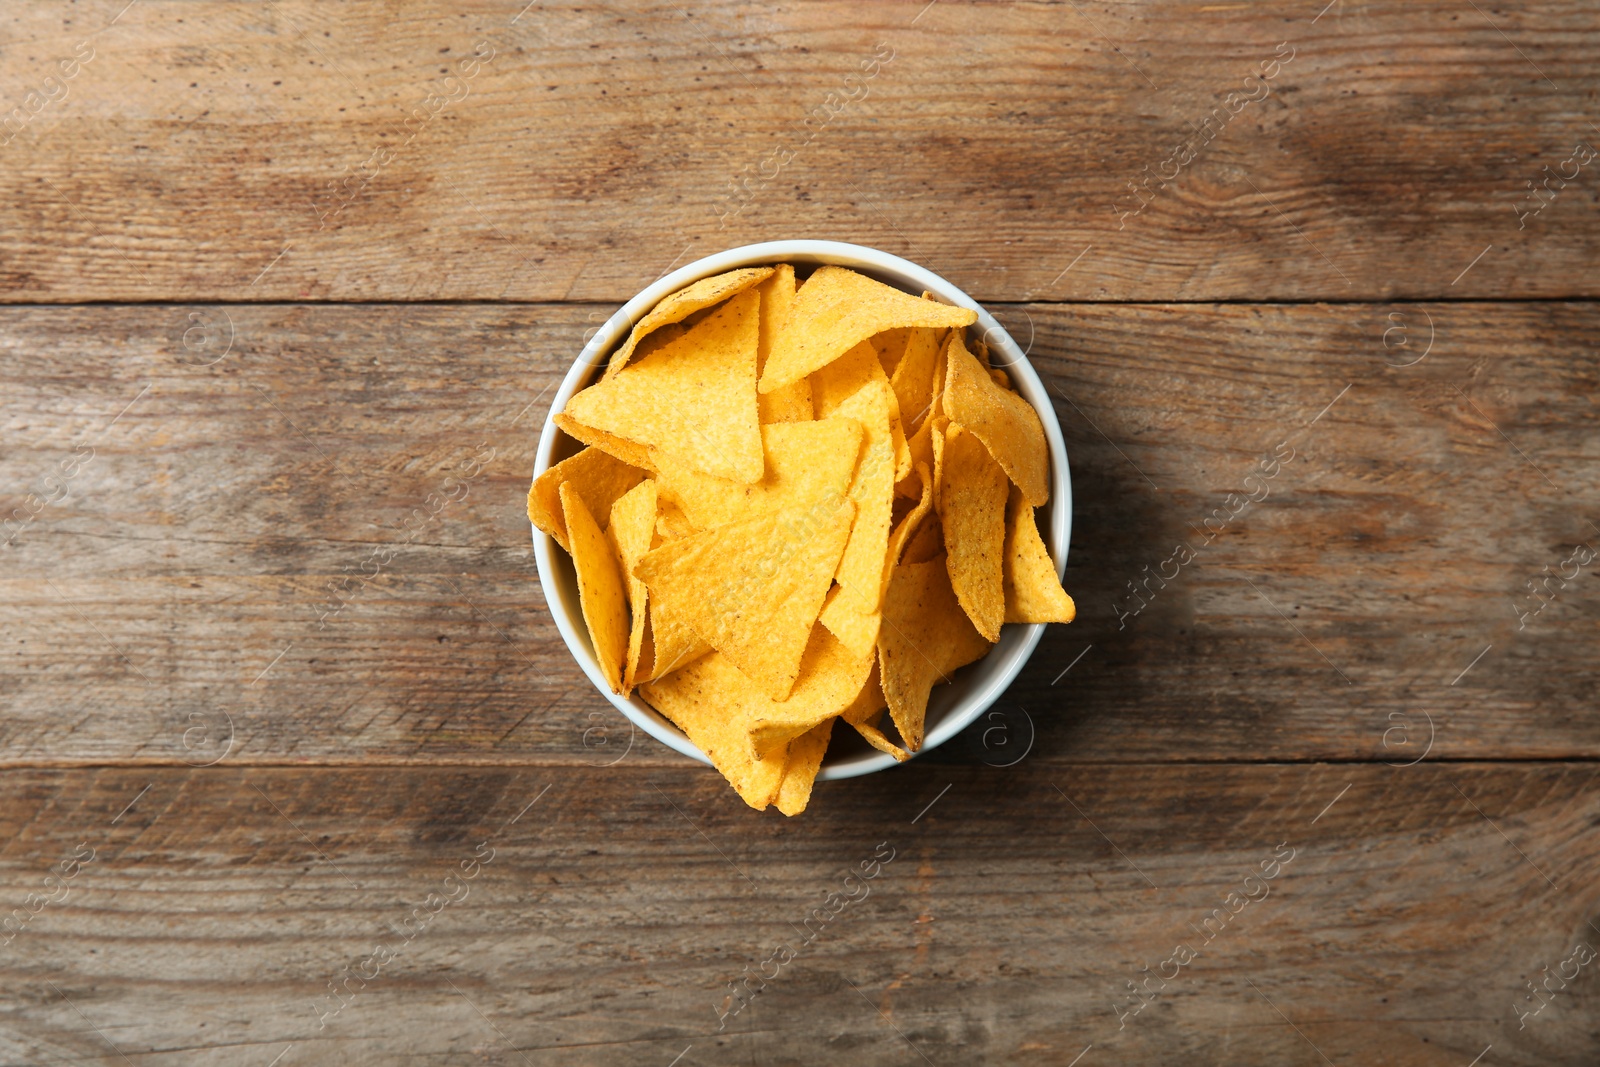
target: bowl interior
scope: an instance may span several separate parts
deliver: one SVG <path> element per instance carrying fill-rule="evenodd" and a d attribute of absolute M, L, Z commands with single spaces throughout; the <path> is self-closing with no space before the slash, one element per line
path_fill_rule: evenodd
<path fill-rule="evenodd" d="M 986 338 L 993 366 L 1006 370 L 1016 390 L 1039 412 L 1051 454 L 1051 499 L 1045 510 L 1044 536 L 1059 573 L 1064 573 L 1071 526 L 1070 474 L 1060 427 L 1044 385 L 1007 331 L 967 294 L 926 269 L 895 256 L 862 246 L 826 241 L 778 241 L 732 249 L 691 263 L 658 279 L 621 308 L 591 338 L 554 397 L 537 449 L 534 477 L 583 447 L 552 422 L 571 396 L 596 378 L 610 353 L 638 320 L 665 295 L 702 278 L 744 266 L 788 262 L 799 268 L 828 264 L 848 267 L 897 288 L 919 295 L 925 291 L 948 303 L 976 310 L 979 318 L 968 334 Z M 678 752 L 709 763 L 705 756 L 678 729 L 636 695 L 625 699 L 611 692 L 600 671 L 581 614 L 576 576 L 570 557 L 535 527 L 532 534 L 541 585 L 551 614 L 569 649 L 597 689 L 637 727 Z M 945 742 L 976 720 L 1002 693 L 1020 671 L 1044 632 L 1043 624 L 1003 626 L 1000 640 L 984 658 L 958 671 L 950 683 L 933 687 L 928 707 L 923 753 Z M 851 729 L 836 729 L 817 780 L 840 779 L 896 766 L 894 759 L 871 748 Z"/>

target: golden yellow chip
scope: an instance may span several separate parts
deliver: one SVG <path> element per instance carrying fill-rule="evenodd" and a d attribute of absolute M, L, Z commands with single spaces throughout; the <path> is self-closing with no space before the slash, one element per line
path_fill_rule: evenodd
<path fill-rule="evenodd" d="M 787 263 L 777 266 L 775 273 L 755 287 L 761 298 L 758 356 L 758 373 L 763 368 L 777 336 L 787 321 L 794 302 L 796 290 L 793 267 Z M 759 420 L 763 425 L 781 422 L 809 421 L 814 417 L 809 380 L 801 379 L 786 387 L 758 396 Z"/>
<path fill-rule="evenodd" d="M 606 537 L 621 564 L 631 619 L 628 647 L 621 691 L 625 696 L 632 691 L 637 681 L 647 620 L 647 586 L 632 574 L 633 565 L 652 547 L 656 515 L 657 489 L 655 481 L 646 479 L 618 499 L 611 508 Z"/>
<path fill-rule="evenodd" d="M 870 342 L 862 342 L 839 359 L 820 370 L 809 379 L 815 417 L 823 418 L 840 413 L 840 407 L 871 383 L 881 383 L 889 392 L 890 414 L 890 431 L 895 463 L 894 478 L 904 477 L 911 469 L 912 457 L 899 420 L 898 403 Z"/>
<path fill-rule="evenodd" d="M 948 680 L 953 671 L 984 656 L 991 646 L 973 626 L 952 590 L 944 559 L 940 558 L 924 563 L 903 563 L 895 567 L 884 605 L 884 620 L 878 638 L 880 681 L 895 725 L 907 747 L 914 752 L 921 747 L 927 700 L 933 684 Z"/>
<path fill-rule="evenodd" d="M 828 365 L 820 369 L 808 379 L 811 383 L 814 417 L 820 420 L 834 415 L 842 404 L 872 382 L 881 382 L 887 386 L 889 382 L 870 342 L 862 342 Z"/>
<path fill-rule="evenodd" d="M 803 812 L 808 804 L 813 785 L 830 740 L 833 722 L 831 717 L 789 744 L 787 762 L 775 804 L 785 816 L 793 816 Z"/>
<path fill-rule="evenodd" d="M 629 643 L 630 621 L 620 562 L 573 485 L 563 482 L 558 489 L 579 586 L 581 610 L 600 669 L 611 689 L 619 694 L 622 690 L 622 674 Z"/>
<path fill-rule="evenodd" d="M 901 327 L 885 331 L 872 337 L 871 341 L 886 374 L 892 376 L 895 372 L 906 351 L 908 336 L 915 327 Z"/>
<path fill-rule="evenodd" d="M 759 295 L 751 291 L 734 296 L 676 340 L 570 398 L 563 417 L 577 426 L 601 431 L 718 476 L 746 483 L 760 480 L 764 466 L 755 390 Z"/>
<path fill-rule="evenodd" d="M 953 331 L 947 346 L 947 367 L 941 406 L 950 420 L 967 428 L 983 444 L 1032 506 L 1043 506 L 1049 499 L 1049 452 L 1040 417 L 1027 400 L 995 383 L 986 368 L 964 347 L 959 331 Z"/>
<path fill-rule="evenodd" d="M 1039 534 L 1033 508 L 1028 505 L 1018 489 L 1013 486 L 1008 501 L 1007 532 L 1004 567 L 1005 621 L 1023 623 L 1071 623 L 1075 617 L 1075 604 L 1057 579 L 1055 567 Z"/>
<path fill-rule="evenodd" d="M 648 584 L 651 598 L 662 601 L 676 617 L 731 661 L 774 700 L 785 700 L 793 689 L 806 644 L 847 541 L 856 509 L 852 500 L 822 501 L 810 507 L 763 514 L 664 544 L 641 558 L 634 572 Z"/>
<path fill-rule="evenodd" d="M 880 611 L 864 612 L 856 610 L 840 586 L 834 585 L 828 594 L 818 618 L 820 623 L 857 657 L 868 657 L 874 650 L 881 615 Z"/>
<path fill-rule="evenodd" d="M 608 515 L 615 501 L 645 478 L 647 472 L 623 463 L 602 450 L 586 448 L 577 454 L 550 467 L 533 482 L 527 498 L 527 510 L 530 521 L 539 529 L 556 540 L 563 550 L 570 551 L 559 495 L 559 486 L 565 482 L 571 482 L 591 514 Z"/>
<path fill-rule="evenodd" d="M 756 759 L 750 743 L 747 721 L 736 713 L 730 713 L 729 693 L 749 684 L 723 655 L 713 652 L 660 679 L 643 684 L 639 691 L 644 700 L 680 728 L 720 771 L 747 804 L 762 811 L 777 797 L 788 761 L 788 745 L 779 745 L 763 759 Z"/>
<path fill-rule="evenodd" d="M 649 449 L 644 446 L 609 433 L 583 424 L 564 412 L 553 417 L 555 424 L 568 434 L 586 445 L 610 455 L 625 464 L 653 473 L 656 468 Z"/>
<path fill-rule="evenodd" d="M 679 510 L 693 529 L 704 530 L 769 511 L 808 507 L 817 502 L 846 493 L 857 467 L 865 431 L 854 417 L 837 417 L 815 422 L 780 423 L 761 427 L 765 456 L 765 474 L 759 482 L 743 484 L 705 474 L 664 455 L 660 457 L 659 483 L 663 501 Z"/>
<path fill-rule="evenodd" d="M 836 409 L 839 415 L 855 419 L 866 429 L 865 448 L 850 485 L 849 494 L 858 507 L 850 539 L 835 576 L 855 612 L 876 613 L 881 600 L 883 573 L 893 506 L 895 464 L 889 426 L 891 392 L 886 381 L 869 382 Z"/>
<path fill-rule="evenodd" d="M 939 557 L 945 553 L 942 529 L 939 520 L 923 522 L 907 543 L 901 557 L 901 562 L 912 563 L 924 563 Z"/>
<path fill-rule="evenodd" d="M 808 643 L 798 678 L 790 697 L 782 702 L 772 700 L 746 679 L 743 687 L 731 686 L 728 698 L 729 714 L 747 723 L 753 751 L 759 757 L 805 733 L 820 723 L 842 713 L 861 691 L 875 660 L 873 653 L 857 658 L 824 628 L 815 627 Z"/>
<path fill-rule="evenodd" d="M 980 633 L 991 642 L 997 641 L 1005 612 L 1003 565 L 1005 542 L 1005 503 L 1010 486 L 1004 473 L 978 438 L 952 421 L 944 438 L 942 480 L 937 500 L 952 584 L 958 599 Z"/>
<path fill-rule="evenodd" d="M 848 723 L 873 747 L 902 762 L 911 759 L 911 754 L 888 739 L 879 725 L 888 704 L 880 683 L 880 670 L 875 656 L 873 665 L 866 682 L 853 702 L 840 716 Z"/>
<path fill-rule="evenodd" d="M 883 581 L 886 587 L 894 565 L 900 561 L 911 538 L 918 533 L 923 521 L 933 508 L 933 489 L 931 472 L 926 464 L 919 463 L 915 472 L 923 488 L 917 504 L 904 516 L 891 532 L 886 557 Z"/>
<path fill-rule="evenodd" d="M 688 625 L 678 620 L 660 600 L 651 598 L 649 602 L 650 620 L 651 656 L 647 669 L 640 672 L 636 682 L 659 679 L 711 652 L 711 647 Z"/>
<path fill-rule="evenodd" d="M 964 327 L 976 321 L 976 312 L 914 297 L 845 268 L 824 265 L 800 287 L 790 319 L 775 344 L 760 382 L 760 390 L 766 393 L 800 379 L 829 364 L 855 346 L 884 331 L 898 327 Z"/>
<path fill-rule="evenodd" d="M 915 435 L 931 412 L 937 394 L 936 390 L 942 383 L 943 346 L 945 330 L 917 328 L 908 331 L 903 356 L 892 373 L 891 385 L 896 394 L 902 422 L 909 434 Z"/>
<path fill-rule="evenodd" d="M 626 365 L 644 337 L 660 327 L 680 322 L 695 312 L 718 303 L 750 288 L 774 273 L 773 267 L 743 268 L 698 281 L 664 298 L 636 324 L 625 342 L 611 357 L 604 378 L 609 380 Z"/>

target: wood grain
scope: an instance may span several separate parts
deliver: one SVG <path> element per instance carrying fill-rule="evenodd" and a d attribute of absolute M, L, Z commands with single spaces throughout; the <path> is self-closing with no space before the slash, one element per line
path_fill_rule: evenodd
<path fill-rule="evenodd" d="M 1600 30 L 1587 3 L 1561 2 L 1443 9 L 1401 2 L 1218 4 L 1171 0 L 1113 4 L 894 3 L 535 5 L 482 0 L 405 6 L 229 3 L 99 0 L 87 4 L 9 9 L 0 72 L 0 112 L 14 115 L 0 151 L 0 299 L 16 302 L 208 300 L 624 300 L 672 265 L 748 241 L 821 235 L 878 246 L 924 263 L 984 300 L 1265 300 L 1595 296 L 1600 293 L 1600 171 L 1570 162 L 1575 144 L 1593 142 Z M 1276 55 L 1293 56 L 1255 89 L 1244 80 Z M 1215 112 L 1218 130 L 1191 154 L 1180 151 Z M 1550 190 L 1548 206 L 1529 216 L 1531 183 Z"/>
<path fill-rule="evenodd" d="M 0 515 L 12 514 L 0 587 L 7 713 L 0 725 L 4 763 L 412 762 L 605 764 L 629 746 L 628 727 L 581 675 L 543 609 L 522 502 L 549 393 L 605 306 L 174 307 L 9 309 L 0 314 L 0 352 L 12 379 L 0 410 L 10 447 L 0 459 Z M 1566 582 L 1549 579 L 1579 543 L 1600 547 L 1593 304 L 998 306 L 1050 385 L 1071 453 L 1076 515 L 1067 580 L 1080 620 L 1052 630 L 1000 707 L 1007 732 L 984 722 L 933 760 L 998 762 L 1029 744 L 1044 761 L 1300 760 L 1596 757 L 1600 744 L 1591 716 L 1600 616 L 1591 565 Z M 674 765 L 678 758 L 640 734 L 630 759 Z M 1161 583 L 1179 542 L 1196 556 Z M 67 479 L 59 474 L 86 446 L 94 455 Z M 63 493 L 28 522 L 30 503 Z"/>
<path fill-rule="evenodd" d="M 708 772 L 684 769 L 279 769 L 15 771 L 0 779 L 0 901 L 15 909 L 65 857 L 94 853 L 0 953 L 0 1054 L 6 1062 L 208 1064 L 553 1063 L 667 1063 L 1066 1064 L 1093 1044 L 1080 1065 L 1137 1062 L 1464 1065 L 1492 1044 L 1495 1065 L 1592 1064 L 1600 989 L 1590 964 L 1519 1030 L 1516 1005 L 1581 942 L 1596 945 L 1595 768 L 1558 763 L 1500 765 L 1085 767 L 1067 772 L 1030 759 L 1006 770 L 921 765 L 822 787 L 803 819 L 752 815 Z M 797 955 L 718 1033 L 728 983 L 785 946 Z M 1146 1008 L 1118 1023 L 1129 981 L 1159 970 L 1179 943 L 1199 953 Z M 892 856 L 833 919 L 803 927 L 810 910 L 873 854 Z M 1245 882 L 1276 854 L 1289 857 L 1268 881 Z M 346 1003 L 323 999 L 352 969 Z M 394 955 L 385 966 L 361 962 L 383 946 Z M 446 882 L 476 855 L 475 877 Z"/>

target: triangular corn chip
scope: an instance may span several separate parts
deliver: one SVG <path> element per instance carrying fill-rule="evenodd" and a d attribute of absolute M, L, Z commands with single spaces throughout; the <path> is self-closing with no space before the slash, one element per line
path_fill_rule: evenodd
<path fill-rule="evenodd" d="M 775 272 L 773 267 L 743 268 L 698 281 L 664 298 L 636 324 L 624 344 L 611 356 L 604 378 L 609 380 L 626 365 L 644 337 L 660 327 L 680 322 L 696 311 L 710 307 L 757 284 Z"/>
<path fill-rule="evenodd" d="M 876 659 L 871 653 L 864 657 L 855 657 L 824 628 L 816 627 L 812 632 L 795 686 L 788 699 L 781 702 L 770 701 L 756 686 L 747 683 L 745 689 L 733 692 L 728 698 L 729 714 L 747 723 L 754 753 L 759 757 L 803 734 L 820 723 L 842 713 L 859 693 Z"/>
<path fill-rule="evenodd" d="M 812 389 L 814 418 L 821 419 L 835 415 L 842 404 L 871 382 L 880 382 L 887 386 L 890 380 L 884 373 L 870 342 L 862 342 L 813 374 L 809 379 Z"/>
<path fill-rule="evenodd" d="M 891 531 L 885 565 L 883 580 L 886 587 L 894 567 L 901 559 L 911 538 L 917 534 L 926 516 L 933 510 L 933 489 L 931 472 L 926 464 L 918 463 L 916 471 L 922 486 L 922 492 L 917 504 L 909 511 Z"/>
<path fill-rule="evenodd" d="M 674 614 L 747 675 L 773 700 L 787 699 L 794 685 L 806 644 L 848 537 L 856 509 L 852 500 L 822 501 L 810 507 L 760 515 L 667 543 L 647 553 L 634 570 L 648 585 L 651 598 L 661 600 Z"/>
<path fill-rule="evenodd" d="M 1003 563 L 1005 544 L 1005 502 L 1009 488 L 1008 479 L 980 440 L 953 421 L 946 432 L 938 503 L 952 585 L 961 604 L 981 634 L 991 642 L 997 641 L 1004 616 Z"/>
<path fill-rule="evenodd" d="M 658 680 L 641 685 L 640 696 L 680 728 L 724 776 L 748 805 L 762 811 L 777 797 L 788 761 L 788 745 L 779 745 L 763 759 L 756 759 L 750 743 L 747 720 L 730 710 L 729 695 L 746 689 L 750 683 L 721 653 L 711 653 Z"/>
<path fill-rule="evenodd" d="M 1008 499 L 1007 531 L 1004 562 L 1005 621 L 1021 623 L 1071 623 L 1075 617 L 1075 604 L 1057 579 L 1055 567 L 1039 534 L 1033 509 L 1014 486 Z"/>
<path fill-rule="evenodd" d="M 863 612 L 854 607 L 852 599 L 845 596 L 842 587 L 836 585 L 829 593 L 818 620 L 856 656 L 866 656 L 874 646 L 881 623 L 881 611 Z M 887 550 L 882 570 L 882 585 L 886 589 L 894 565 L 898 562 L 908 542 L 932 508 L 931 475 L 925 465 L 919 464 L 918 471 L 922 485 L 922 497 L 890 532 Z M 941 550 L 942 544 L 936 541 L 928 555 L 929 559 Z"/>
<path fill-rule="evenodd" d="M 803 812 L 808 804 L 813 785 L 829 743 L 833 726 L 831 717 L 788 745 L 787 763 L 775 804 L 784 815 L 793 816 Z"/>
<path fill-rule="evenodd" d="M 625 669 L 623 675 L 622 694 L 626 696 L 634 688 L 638 674 L 648 614 L 647 586 L 632 574 L 632 567 L 652 547 L 656 514 L 657 489 L 655 480 L 646 479 L 616 501 L 610 511 L 610 519 L 606 535 L 621 564 L 631 616 L 631 625 Z"/>
<path fill-rule="evenodd" d="M 577 454 L 550 467 L 532 483 L 527 500 L 528 516 L 533 525 L 556 540 L 563 550 L 570 551 L 559 495 L 559 486 L 565 482 L 571 482 L 592 515 L 608 515 L 614 502 L 646 477 L 646 472 L 623 463 L 602 450 L 587 447 Z"/>
<path fill-rule="evenodd" d="M 673 342 L 570 398 L 562 416 L 576 426 L 608 433 L 721 477 L 743 482 L 759 481 L 764 466 L 754 387 L 759 297 L 752 291 L 736 295 Z M 558 421 L 576 437 L 582 434 Z"/>
<path fill-rule="evenodd" d="M 949 419 L 964 426 L 986 446 L 993 457 L 1032 506 L 1043 506 L 1049 499 L 1049 452 L 1039 415 L 1025 399 L 995 383 L 982 363 L 967 351 L 958 332 L 953 332 L 947 347 L 947 368 L 941 405 Z"/>
<path fill-rule="evenodd" d="M 760 381 L 760 390 L 766 393 L 809 375 L 876 334 L 897 327 L 964 327 L 976 321 L 976 312 L 920 299 L 842 267 L 822 266 L 800 287 L 790 319 L 776 342 Z"/>
<path fill-rule="evenodd" d="M 926 419 L 937 395 L 936 388 L 942 381 L 944 330 L 917 328 L 909 331 L 902 358 L 896 366 L 891 377 L 891 386 L 895 391 L 903 425 L 907 433 L 914 435 Z"/>
<path fill-rule="evenodd" d="M 711 652 L 711 647 L 692 628 L 678 620 L 659 599 L 649 598 L 651 656 L 647 667 L 641 670 L 636 681 L 657 680 Z"/>
<path fill-rule="evenodd" d="M 882 614 L 878 611 L 863 613 L 852 607 L 853 600 L 843 595 L 842 587 L 835 585 L 829 592 L 817 620 L 846 647 L 854 656 L 863 657 L 870 655 L 874 647 Z"/>
<path fill-rule="evenodd" d="M 883 708 L 864 721 L 852 724 L 860 736 L 876 749 L 890 755 L 898 762 L 904 762 L 912 758 L 912 754 L 891 741 L 879 726 L 883 717 Z"/>
<path fill-rule="evenodd" d="M 772 275 L 755 287 L 760 295 L 760 318 L 758 356 L 758 373 L 763 367 L 777 337 L 787 321 L 795 299 L 796 288 L 793 267 L 788 264 L 780 264 Z M 814 417 L 809 380 L 801 379 L 787 386 L 758 397 L 759 419 L 763 425 L 781 422 L 809 421 Z"/>
<path fill-rule="evenodd" d="M 866 431 L 865 448 L 850 485 L 849 496 L 857 505 L 856 520 L 836 577 L 851 608 L 860 613 L 876 613 L 881 599 L 883 572 L 892 515 L 895 465 L 889 427 L 891 392 L 886 381 L 871 381 L 836 408 L 837 414 L 857 420 Z"/>
<path fill-rule="evenodd" d="M 762 425 L 790 422 L 802 422 L 814 419 L 814 411 L 811 382 L 808 378 L 804 378 L 766 394 L 759 394 L 759 417 Z"/>
<path fill-rule="evenodd" d="M 869 383 L 878 382 L 889 388 L 889 382 L 870 343 L 863 342 L 809 378 L 814 414 L 819 419 L 840 413 L 841 406 Z M 890 428 L 895 460 L 895 479 L 902 478 L 911 470 L 912 457 L 901 427 L 898 404 L 890 387 Z"/>
<path fill-rule="evenodd" d="M 946 681 L 957 668 L 980 658 L 991 648 L 956 600 L 943 558 L 924 563 L 903 563 L 895 567 L 883 608 L 884 618 L 878 640 L 880 679 L 893 721 L 907 747 L 914 752 L 921 747 L 928 694 L 935 683 Z"/>
<path fill-rule="evenodd" d="M 908 335 L 914 327 L 901 327 L 882 332 L 871 338 L 871 342 L 887 375 L 893 375 L 905 353 Z"/>
<path fill-rule="evenodd" d="M 661 454 L 659 482 L 663 501 L 680 510 L 688 523 L 696 530 L 704 530 L 762 513 L 793 508 L 806 508 L 819 501 L 846 493 L 857 467 L 864 435 L 862 424 L 853 417 L 838 417 L 816 422 L 781 423 L 761 427 L 765 456 L 765 475 L 754 484 L 743 484 L 709 475 Z"/>
<path fill-rule="evenodd" d="M 564 412 L 553 416 L 557 427 L 584 444 L 609 455 L 625 464 L 653 473 L 656 468 L 649 449 L 642 445 L 607 432 L 584 424 Z"/>
<path fill-rule="evenodd" d="M 880 670 L 875 658 L 872 669 L 864 686 L 853 702 L 841 715 L 871 746 L 890 755 L 898 761 L 903 762 L 911 758 L 911 754 L 888 739 L 879 726 L 882 716 L 888 705 L 880 683 Z"/>
<path fill-rule="evenodd" d="M 629 643 L 630 621 L 620 562 L 572 483 L 561 483 L 559 493 L 579 586 L 581 610 L 600 669 L 611 689 L 619 694 L 622 690 L 622 676 Z"/>

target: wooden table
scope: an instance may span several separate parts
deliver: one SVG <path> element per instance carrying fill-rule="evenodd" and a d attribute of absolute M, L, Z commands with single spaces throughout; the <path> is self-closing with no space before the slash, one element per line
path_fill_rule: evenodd
<path fill-rule="evenodd" d="M 1600 159 L 1600 11 L 1594 4 L 1180 3 L 572 5 L 474 0 L 359 5 L 16 0 L 0 20 L 0 233 L 4 714 L 0 724 L 0 1064 L 355 1064 L 1594 1064 L 1600 1056 L 1600 792 L 1596 785 L 1600 546 Z M 1053 391 L 1071 455 L 1076 517 L 1067 581 L 1081 615 L 1051 632 L 992 716 L 904 769 L 820 787 L 802 818 L 750 812 L 715 775 L 630 729 L 580 675 L 551 623 L 535 575 L 521 502 L 549 395 L 589 332 L 652 278 L 721 247 L 801 235 L 856 241 L 912 258 L 959 284 L 1010 326 Z M 869 895 L 836 909 L 843 873 L 878 856 Z M 436 508 L 440 483 L 467 475 L 467 498 Z"/>

